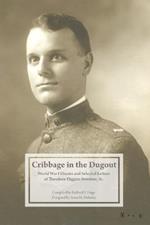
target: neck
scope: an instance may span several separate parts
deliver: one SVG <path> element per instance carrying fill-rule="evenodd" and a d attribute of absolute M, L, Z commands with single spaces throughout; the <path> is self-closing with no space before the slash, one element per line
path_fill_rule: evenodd
<path fill-rule="evenodd" d="M 52 112 L 51 110 L 47 109 L 47 114 L 50 115 L 54 115 L 60 112 L 64 111 L 73 107 L 77 105 L 78 105 L 86 100 L 86 96 L 85 95 L 81 97 L 77 99 L 77 100 L 70 104 L 58 110 Z"/>
<path fill-rule="evenodd" d="M 48 113 L 45 114 L 45 124 L 46 128 L 52 127 L 54 126 L 58 126 L 62 124 L 69 123 L 77 123 L 81 121 L 83 121 L 87 119 L 87 117 L 89 117 L 93 116 L 93 112 L 89 105 L 88 101 L 86 99 L 85 101 L 75 106 L 70 108 L 63 111 L 57 112 L 57 113 L 52 115 L 48 115 Z M 54 124 L 57 122 L 57 125 Z"/>

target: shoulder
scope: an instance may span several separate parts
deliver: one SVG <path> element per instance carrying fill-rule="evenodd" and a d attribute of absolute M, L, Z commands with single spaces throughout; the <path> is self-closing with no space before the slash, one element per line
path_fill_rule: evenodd
<path fill-rule="evenodd" d="M 41 142 L 41 136 L 37 136 L 39 137 L 35 138 L 29 146 L 27 150 L 27 153 L 37 153 L 39 147 Z"/>
<path fill-rule="evenodd" d="M 90 127 L 94 129 L 97 135 L 96 135 L 99 140 L 99 144 L 100 148 L 102 146 L 104 151 L 102 152 L 111 153 L 125 153 L 125 157 L 130 155 L 130 156 L 134 157 L 134 155 L 135 153 L 138 158 L 145 158 L 144 152 L 142 151 L 141 147 L 133 136 L 133 135 L 117 124 L 109 120 L 105 119 L 94 113 L 93 114 L 93 115 L 87 119 L 87 123 L 88 123 Z"/>
<path fill-rule="evenodd" d="M 117 124 L 109 120 L 105 119 L 94 113 L 90 116 L 92 117 L 87 118 L 87 122 L 90 127 L 91 130 L 95 132 L 98 139 L 99 139 L 100 145 L 103 145 L 104 149 L 107 151 L 106 149 L 108 149 L 109 153 L 110 151 L 112 152 L 114 147 L 114 151 L 118 152 L 118 150 L 122 148 L 125 145 L 127 145 L 132 142 L 135 142 L 135 140 L 132 135 L 123 128 Z"/>
<path fill-rule="evenodd" d="M 26 152 L 27 153 L 37 153 L 37 150 L 39 146 L 41 141 L 41 137 L 40 136 L 35 139 L 33 141 L 29 146 Z M 17 170 L 18 177 L 19 179 L 19 183 L 22 185 L 24 185 L 24 175 L 25 167 L 25 163 L 23 163 L 25 162 L 21 163 Z M 23 186 L 21 188 L 23 191 Z"/>
<path fill-rule="evenodd" d="M 89 117 L 87 119 L 87 123 L 92 127 L 100 131 L 101 132 L 102 132 L 108 136 L 115 137 L 113 138 L 123 137 L 127 137 L 131 136 L 127 131 L 117 124 L 109 120 L 105 119 L 94 113 Z"/>
<path fill-rule="evenodd" d="M 123 128 L 117 124 L 111 121 L 102 118 L 96 114 L 93 114 L 93 117 L 89 118 L 87 121 L 90 126 L 97 130 L 99 134 L 99 135 L 96 136 L 99 138 L 99 147 L 100 149 L 102 145 L 103 151 L 105 153 L 123 153 L 124 163 L 124 180 L 132 181 L 128 183 L 129 187 L 132 182 L 134 180 L 136 184 L 139 184 L 139 180 L 144 183 L 150 185 L 148 182 L 149 182 L 148 163 L 147 157 L 145 156 L 144 152 L 139 144 L 132 134 L 131 134 Z"/>

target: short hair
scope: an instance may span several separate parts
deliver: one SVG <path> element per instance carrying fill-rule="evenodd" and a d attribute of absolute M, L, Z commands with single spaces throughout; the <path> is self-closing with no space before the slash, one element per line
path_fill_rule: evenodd
<path fill-rule="evenodd" d="M 85 54 L 91 52 L 91 48 L 89 36 L 88 32 L 84 25 L 78 20 L 75 17 L 64 14 L 57 14 L 49 13 L 47 14 L 43 14 L 33 20 L 33 27 L 31 28 L 39 27 L 43 29 L 56 31 L 64 28 L 68 28 L 73 32 Z"/>

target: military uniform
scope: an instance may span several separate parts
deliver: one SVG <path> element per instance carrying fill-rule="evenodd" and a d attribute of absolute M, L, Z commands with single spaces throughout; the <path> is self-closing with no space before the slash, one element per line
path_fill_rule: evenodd
<path fill-rule="evenodd" d="M 99 116 L 92 111 L 87 100 L 80 104 L 51 116 L 46 115 L 45 119 L 46 123 L 45 129 L 42 133 L 31 145 L 28 150 L 29 153 L 123 153 L 124 157 L 124 208 L 114 209 L 116 208 L 66 208 L 48 208 L 39 212 L 47 212 L 52 214 L 56 214 L 54 221 L 60 214 L 60 222 L 51 224 L 69 225 L 90 224 L 99 225 L 101 220 L 108 225 L 110 220 L 112 225 L 114 219 L 116 225 L 116 219 L 123 224 L 123 221 L 120 215 L 126 214 L 143 213 L 145 214 L 145 207 L 146 209 L 150 206 L 145 205 L 148 196 L 147 196 L 149 185 L 148 162 L 141 148 L 131 134 L 127 132 L 119 126 L 112 122 L 104 119 Z M 24 182 L 24 171 L 20 169 L 20 179 Z M 42 218 L 47 218 L 48 222 L 49 220 L 46 213 Z M 48 224 L 46 221 L 44 224 Z"/>

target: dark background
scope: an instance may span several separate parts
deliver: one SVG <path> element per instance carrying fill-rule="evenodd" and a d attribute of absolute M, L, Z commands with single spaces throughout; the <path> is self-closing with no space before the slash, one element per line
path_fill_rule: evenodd
<path fill-rule="evenodd" d="M 1 151 L 7 154 L 17 166 L 24 157 L 24 153 L 31 142 L 41 131 L 44 126 L 44 119 L 43 115 L 46 109 L 39 104 L 33 97 L 29 87 L 26 66 L 25 47 L 26 37 L 31 26 L 32 19 L 44 12 L 63 12 L 78 17 L 85 25 L 88 28 L 91 39 L 95 61 L 90 75 L 88 81 L 87 94 L 90 100 L 91 105 L 97 113 L 106 118 L 114 121 L 118 123 L 133 134 L 143 148 L 146 155 L 150 158 L 149 144 L 150 128 L 150 28 L 150 1 L 146 0 L 54 0 L 25 0 L 0 0 L 0 100 L 1 104 L 0 113 L 0 135 Z"/>

